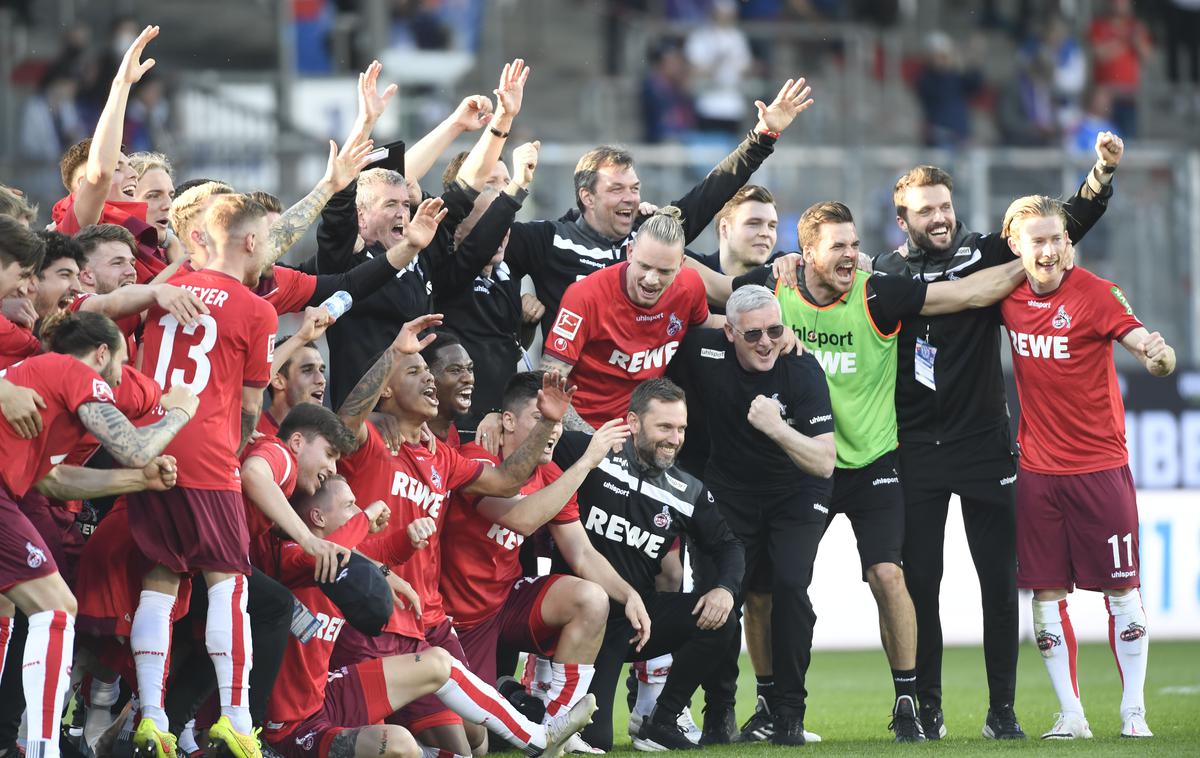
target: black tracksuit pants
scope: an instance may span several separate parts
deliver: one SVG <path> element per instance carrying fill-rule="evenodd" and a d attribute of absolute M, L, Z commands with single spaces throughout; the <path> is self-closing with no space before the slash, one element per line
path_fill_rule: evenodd
<path fill-rule="evenodd" d="M 918 631 L 917 685 L 920 704 L 940 706 L 943 641 L 940 619 L 939 595 L 943 569 L 944 541 L 949 499 L 952 493 L 960 495 L 965 533 L 980 585 L 982 600 L 984 657 L 991 706 L 1013 705 L 1019 641 L 1019 617 L 1016 578 L 1016 460 L 1007 426 L 947 444 L 903 443 L 899 449 L 900 478 L 904 490 L 906 517 L 903 555 L 906 584 L 915 608 Z"/>
<path fill-rule="evenodd" d="M 742 590 L 772 594 L 773 709 L 804 719 L 806 698 L 805 679 L 810 660 L 816 615 L 808 595 L 817 550 L 824 531 L 826 514 L 814 507 L 814 503 L 826 508 L 829 499 L 807 492 L 793 493 L 782 497 L 718 491 L 714 490 L 723 518 L 745 547 L 746 569 Z M 721 652 L 719 661 L 709 669 L 703 683 L 707 708 L 735 705 L 741 637 L 739 623 L 731 644 Z M 694 583 L 697 589 L 703 591 L 711 588 L 715 579 L 715 565 L 711 559 L 692 550 Z M 739 620 L 743 597 L 735 600 Z"/>
<path fill-rule="evenodd" d="M 735 614 L 731 612 L 723 626 L 709 631 L 699 629 L 692 611 L 703 593 L 654 593 L 642 597 L 651 621 L 651 637 L 640 652 L 628 641 L 635 635 L 622 606 L 612 603 L 604 639 L 596 660 L 591 690 L 596 698 L 598 707 L 592 722 L 583 732 L 583 738 L 592 746 L 608 751 L 612 750 L 613 740 L 612 709 L 618 680 L 625 662 L 646 660 L 669 653 L 673 654 L 674 662 L 658 701 L 658 707 L 677 715 L 690 702 L 703 677 L 723 650 L 728 648 L 737 628 Z"/>

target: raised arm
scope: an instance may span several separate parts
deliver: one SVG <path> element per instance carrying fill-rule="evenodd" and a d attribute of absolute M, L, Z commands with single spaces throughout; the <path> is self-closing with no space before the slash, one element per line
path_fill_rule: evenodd
<path fill-rule="evenodd" d="M 1017 259 L 1005 264 L 985 269 L 958 280 L 929 283 L 926 293 L 925 303 L 920 312 L 924 316 L 938 315 L 957 312 L 967 309 L 986 307 L 997 303 L 1009 294 L 1026 277 L 1021 261 Z"/>
<path fill-rule="evenodd" d="M 1124 151 L 1123 140 L 1111 132 L 1099 132 L 1096 137 L 1095 148 L 1097 160 L 1086 176 L 1076 193 L 1063 204 L 1067 219 L 1066 230 L 1071 241 L 1077 243 L 1103 215 L 1113 191 L 1112 182 Z"/>
<path fill-rule="evenodd" d="M 97 469 L 61 464 L 56 466 L 36 485 L 36 489 L 47 497 L 63 501 L 114 496 L 148 490 L 162 491 L 173 487 L 177 478 L 176 460 L 171 456 L 158 456 L 141 469 Z"/>
<path fill-rule="evenodd" d="M 381 94 L 378 89 L 378 80 L 383 66 L 375 59 L 366 70 L 358 75 L 358 111 L 346 144 L 354 144 L 369 140 L 373 130 L 398 88 L 396 84 L 389 84 Z"/>
<path fill-rule="evenodd" d="M 489 99 L 481 95 L 473 95 L 464 99 L 453 113 L 415 144 L 407 149 L 405 155 L 405 179 L 419 182 L 460 134 L 482 128 L 491 119 L 492 105 Z"/>
<path fill-rule="evenodd" d="M 494 90 L 497 100 L 496 110 L 487 128 L 482 133 L 460 168 L 456 177 L 478 192 L 482 190 L 491 171 L 499 159 L 513 122 L 520 110 L 523 98 L 523 91 L 531 69 L 525 67 L 523 59 L 518 58 L 510 63 L 506 63 L 501 74 L 498 88 Z"/>
<path fill-rule="evenodd" d="M 127 102 L 132 85 L 140 81 L 143 75 L 156 64 L 153 58 L 141 62 L 141 56 L 149 42 L 159 35 L 159 26 L 146 26 L 127 50 L 111 85 L 109 96 L 101 112 L 89 151 L 84 177 L 75 194 L 74 214 L 80 227 L 98 223 L 119 162 Z"/>
<path fill-rule="evenodd" d="M 134 427 L 119 409 L 109 403 L 86 403 L 79 406 L 77 414 L 83 424 L 112 455 L 115 460 L 124 467 L 139 469 L 147 465 L 161 453 L 178 432 L 193 416 L 198 404 L 198 398 L 183 386 L 174 386 L 163 395 L 159 403 L 166 411 L 162 419 L 146 427 Z M 261 404 L 261 390 L 258 397 Z"/>
<path fill-rule="evenodd" d="M 608 452 L 619 449 L 629 435 L 629 426 L 621 419 L 614 419 L 601 426 L 590 442 L 583 456 L 572 465 L 555 481 L 543 488 L 523 498 L 483 498 L 477 506 L 478 512 L 492 521 L 527 537 L 558 514 L 582 484 L 589 473 L 603 461 Z"/>
<path fill-rule="evenodd" d="M 272 376 L 278 373 L 284 364 L 288 362 L 296 350 L 303 346 L 320 338 L 332 324 L 334 320 L 325 308 L 317 307 L 306 307 L 301 327 L 291 337 L 274 349 L 271 371 Z M 293 537 L 299 543 L 301 541 Z"/>
<path fill-rule="evenodd" d="M 1164 377 L 1173 373 L 1176 367 L 1176 357 L 1174 349 L 1167 344 L 1159 332 L 1151 333 L 1143 327 L 1137 327 L 1121 338 L 1120 342 L 1144 367 L 1152 375 L 1158 377 Z"/>
<path fill-rule="evenodd" d="M 798 468 L 808 474 L 822 478 L 827 478 L 833 475 L 836 459 L 836 450 L 833 433 L 822 434 L 811 437 L 802 434 L 789 426 L 782 418 L 778 402 L 759 394 L 752 402 L 747 417 L 750 424 L 768 437 L 783 450 Z"/>

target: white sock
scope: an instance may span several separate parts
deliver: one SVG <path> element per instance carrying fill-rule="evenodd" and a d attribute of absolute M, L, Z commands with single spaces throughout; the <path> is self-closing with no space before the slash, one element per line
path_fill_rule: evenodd
<path fill-rule="evenodd" d="M 201 750 L 196 740 L 195 727 L 195 719 L 190 719 L 181 731 L 178 738 L 178 748 L 186 755 L 191 755 Z"/>
<path fill-rule="evenodd" d="M 570 709 L 588 692 L 594 673 L 594 664 L 572 664 L 551 662 L 551 687 L 547 695 L 545 718 L 546 721 Z"/>
<path fill-rule="evenodd" d="M 93 675 L 90 688 L 83 735 L 85 743 L 94 750 L 95 744 L 102 735 L 111 725 L 115 718 L 111 711 L 111 707 L 116 703 L 120 691 L 119 680 L 105 682 Z"/>
<path fill-rule="evenodd" d="M 522 683 L 528 693 L 546 703 L 548 699 L 548 694 L 552 686 L 552 660 L 530 653 L 526 657 L 526 664 L 522 676 Z"/>
<path fill-rule="evenodd" d="M 147 590 L 142 590 L 131 628 L 130 643 L 134 658 L 142 718 L 150 718 L 159 730 L 165 731 L 169 730 L 169 721 L 163 707 L 171 641 L 171 614 L 176 599 L 173 595 Z"/>
<path fill-rule="evenodd" d="M 421 750 L 422 758 L 472 758 L 469 756 L 461 756 L 450 750 L 437 748 L 426 746 L 420 746 Z"/>
<path fill-rule="evenodd" d="M 23 659 L 23 687 L 26 703 L 27 741 L 25 754 L 31 758 L 55 758 L 59 756 L 60 721 L 73 658 L 74 630 L 74 617 L 64 611 L 42 611 L 28 616 L 28 632 Z"/>
<path fill-rule="evenodd" d="M 1147 665 L 1149 639 L 1146 619 L 1139 590 L 1135 588 L 1124 596 L 1106 596 L 1106 606 L 1110 614 L 1109 629 L 1109 640 L 1122 678 L 1123 692 L 1121 707 L 1122 716 L 1134 710 L 1145 711 L 1144 687 Z"/>
<path fill-rule="evenodd" d="M 1061 712 L 1083 715 L 1084 711 L 1079 695 L 1076 672 L 1077 643 L 1067 610 L 1067 602 L 1065 598 L 1061 600 L 1047 601 L 1033 600 L 1033 612 L 1035 639 L 1045 663 L 1052 685 L 1059 700 Z"/>
<path fill-rule="evenodd" d="M 635 713 L 644 717 L 650 715 L 661 693 L 673 662 L 673 655 L 667 654 L 646 661 L 635 668 L 638 684 L 637 696 L 634 709 Z"/>
<path fill-rule="evenodd" d="M 468 670 L 458 661 L 452 659 L 450 679 L 434 693 L 446 706 L 465 720 L 483 726 L 517 747 L 524 748 L 532 745 L 540 748 L 546 745 L 545 731 L 542 725 L 533 723 L 519 712 L 501 695 Z"/>
<path fill-rule="evenodd" d="M 207 650 L 213 662 L 217 679 L 221 714 L 229 718 L 235 730 L 243 734 L 250 734 L 253 728 L 248 702 L 248 679 L 252 664 L 253 652 L 247 610 L 246 576 L 238 575 L 209 586 L 205 637 Z"/>

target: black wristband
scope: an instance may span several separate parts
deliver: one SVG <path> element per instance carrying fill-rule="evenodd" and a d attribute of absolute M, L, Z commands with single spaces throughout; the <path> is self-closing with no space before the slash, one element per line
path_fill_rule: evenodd
<path fill-rule="evenodd" d="M 1107 174 L 1105 175 L 1114 173 L 1117 169 L 1117 165 L 1107 165 L 1097 161 L 1097 168 L 1100 173 Z"/>
<path fill-rule="evenodd" d="M 493 126 L 489 126 L 489 131 L 494 135 L 501 138 L 506 138 L 509 136 L 509 132 L 503 132 Z"/>
<path fill-rule="evenodd" d="M 380 563 L 379 567 L 381 574 L 386 577 L 392 574 L 392 571 L 386 563 Z"/>

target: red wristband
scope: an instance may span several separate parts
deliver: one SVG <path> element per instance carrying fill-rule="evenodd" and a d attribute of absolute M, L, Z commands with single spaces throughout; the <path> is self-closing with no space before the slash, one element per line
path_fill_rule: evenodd
<path fill-rule="evenodd" d="M 762 129 L 758 131 L 759 134 L 777 139 L 780 137 L 781 133 L 779 132 L 772 131 L 768 129 Z"/>

